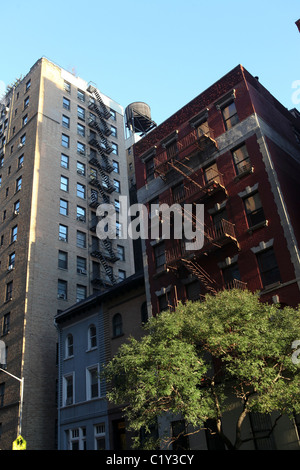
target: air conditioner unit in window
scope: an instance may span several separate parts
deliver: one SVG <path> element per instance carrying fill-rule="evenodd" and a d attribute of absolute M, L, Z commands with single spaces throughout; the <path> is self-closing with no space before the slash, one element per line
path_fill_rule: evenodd
<path fill-rule="evenodd" d="M 61 299 L 66 300 L 66 294 L 64 293 L 60 293 L 62 294 L 58 294 L 58 299 Z"/>
<path fill-rule="evenodd" d="M 77 216 L 77 220 L 84 222 L 85 222 L 85 217 L 83 216 Z"/>
<path fill-rule="evenodd" d="M 20 143 L 19 142 L 18 149 L 22 148 L 24 144 Z"/>
<path fill-rule="evenodd" d="M 14 269 L 14 265 L 9 265 L 8 267 L 8 271 L 12 271 Z"/>
<path fill-rule="evenodd" d="M 59 236 L 59 240 L 62 241 L 66 242 L 66 240 L 63 236 Z"/>
<path fill-rule="evenodd" d="M 77 273 L 86 275 L 87 274 L 87 270 L 82 268 L 77 268 Z"/>
<path fill-rule="evenodd" d="M 20 213 L 19 212 L 18 210 L 14 210 L 14 216 L 16 216 Z"/>

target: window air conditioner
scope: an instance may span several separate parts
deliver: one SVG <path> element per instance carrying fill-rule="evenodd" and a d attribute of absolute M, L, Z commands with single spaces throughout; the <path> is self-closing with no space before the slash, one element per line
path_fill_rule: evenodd
<path fill-rule="evenodd" d="M 66 294 L 62 293 L 60 294 L 58 294 L 58 299 L 61 299 L 66 300 Z"/>

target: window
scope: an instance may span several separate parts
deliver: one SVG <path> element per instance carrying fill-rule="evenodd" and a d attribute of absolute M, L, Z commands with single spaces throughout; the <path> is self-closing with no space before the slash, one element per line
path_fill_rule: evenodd
<path fill-rule="evenodd" d="M 117 246 L 117 252 L 118 256 L 121 261 L 125 261 L 125 250 L 124 246 L 118 245 Z"/>
<path fill-rule="evenodd" d="M 116 138 L 117 138 L 117 128 L 115 126 L 111 126 L 111 135 Z"/>
<path fill-rule="evenodd" d="M 15 252 L 14 252 L 10 254 L 9 257 L 8 269 L 11 270 L 15 267 Z"/>
<path fill-rule="evenodd" d="M 67 300 L 67 281 L 62 280 L 58 280 L 58 289 L 57 293 L 58 299 L 65 300 Z"/>
<path fill-rule="evenodd" d="M 68 267 L 68 253 L 63 251 L 59 251 L 58 254 L 58 268 L 63 269 L 67 269 Z"/>
<path fill-rule="evenodd" d="M 20 141 L 21 146 L 24 146 L 26 142 L 26 134 L 25 134 L 21 136 Z"/>
<path fill-rule="evenodd" d="M 194 301 L 198 301 L 200 300 L 201 292 L 201 283 L 197 280 L 186 284 L 186 295 L 188 300 Z"/>
<path fill-rule="evenodd" d="M 85 166 L 83 163 L 77 161 L 77 173 L 82 176 L 85 176 L 86 171 Z"/>
<path fill-rule="evenodd" d="M 154 253 L 155 263 L 156 269 L 161 268 L 166 262 L 165 251 L 165 247 L 164 243 L 161 243 L 154 247 Z"/>
<path fill-rule="evenodd" d="M 239 270 L 237 263 L 233 263 L 232 265 L 226 266 L 228 267 L 222 269 L 222 272 L 225 285 L 232 285 L 234 280 L 241 280 L 241 278 Z"/>
<path fill-rule="evenodd" d="M 119 336 L 123 334 L 123 326 L 122 317 L 120 313 L 118 313 L 113 316 L 112 323 L 113 337 Z"/>
<path fill-rule="evenodd" d="M 63 176 L 61 176 L 60 185 L 60 189 L 66 192 L 68 192 L 69 186 L 69 181 L 67 177 Z"/>
<path fill-rule="evenodd" d="M 116 121 L 116 112 L 114 110 L 110 109 L 110 118 L 115 121 Z"/>
<path fill-rule="evenodd" d="M 79 274 L 86 275 L 87 273 L 87 263 L 86 258 L 78 257 L 77 258 L 77 273 Z"/>
<path fill-rule="evenodd" d="M 4 335 L 8 333 L 9 333 L 10 329 L 10 313 L 6 313 L 5 315 L 4 313 L 3 321 L 2 334 Z"/>
<path fill-rule="evenodd" d="M 118 162 L 113 160 L 112 164 L 113 166 L 113 170 L 114 172 L 119 174 L 119 164 Z"/>
<path fill-rule="evenodd" d="M 22 186 L 22 177 L 19 177 L 16 181 L 16 192 L 20 191 Z"/>
<path fill-rule="evenodd" d="M 120 202 L 117 200 L 114 201 L 115 210 L 118 214 L 120 211 Z"/>
<path fill-rule="evenodd" d="M 270 415 L 266 414 L 262 414 L 257 412 L 251 412 L 249 415 L 252 432 L 254 438 L 255 450 L 276 450 L 276 446 L 274 440 L 273 434 L 271 431 L 273 426 L 272 421 Z"/>
<path fill-rule="evenodd" d="M 113 181 L 115 190 L 117 193 L 120 193 L 120 183 L 119 181 L 114 179 Z"/>
<path fill-rule="evenodd" d="M 67 155 L 63 154 L 61 154 L 61 167 L 66 168 L 64 169 L 68 169 L 69 167 L 69 157 Z"/>
<path fill-rule="evenodd" d="M 77 115 L 79 119 L 85 120 L 85 109 L 79 106 L 77 108 Z"/>
<path fill-rule="evenodd" d="M 247 150 L 246 146 L 245 144 L 240 147 L 232 152 L 234 162 L 236 171 L 237 175 L 241 174 L 246 171 L 250 168 L 250 159 Z"/>
<path fill-rule="evenodd" d="M 217 181 L 215 182 L 220 183 L 220 176 L 217 165 L 215 163 L 204 169 L 204 173 L 205 183 L 208 184 L 214 182 L 212 181 Z"/>
<path fill-rule="evenodd" d="M 80 101 L 84 102 L 85 100 L 85 93 L 80 90 L 77 91 L 77 96 Z"/>
<path fill-rule="evenodd" d="M 22 119 L 22 125 L 23 127 L 27 124 L 28 120 L 28 115 L 26 114 Z"/>
<path fill-rule="evenodd" d="M 7 283 L 6 288 L 6 296 L 5 300 L 8 301 L 12 299 L 13 287 L 13 281 L 11 281 Z"/>
<path fill-rule="evenodd" d="M 70 100 L 67 98 L 63 97 L 63 108 L 67 110 L 70 110 Z"/>
<path fill-rule="evenodd" d="M 64 89 L 66 92 L 71 93 L 71 84 L 69 82 L 65 81 L 64 82 Z"/>
<path fill-rule="evenodd" d="M 244 199 L 245 208 L 249 227 L 252 227 L 264 221 L 265 221 L 265 217 L 261 202 L 260 197 L 258 193 L 256 193 Z"/>
<path fill-rule="evenodd" d="M 91 349 L 96 348 L 97 344 L 97 340 L 96 329 L 95 325 L 90 325 L 89 329 L 88 330 L 88 349 Z"/>
<path fill-rule="evenodd" d="M 84 137 L 85 135 L 85 127 L 82 125 L 78 123 L 77 126 L 77 134 Z"/>
<path fill-rule="evenodd" d="M 22 168 L 24 161 L 24 154 L 22 154 L 18 159 L 18 169 Z"/>
<path fill-rule="evenodd" d="M 188 450 L 189 448 L 189 441 L 184 420 L 177 420 L 179 421 L 174 421 L 171 423 L 172 431 L 172 435 L 175 440 L 173 441 L 172 448 L 173 451 L 179 451 Z"/>
<path fill-rule="evenodd" d="M 122 226 L 120 222 L 116 222 L 116 235 L 117 237 L 121 237 L 122 235 Z"/>
<path fill-rule="evenodd" d="M 67 242 L 68 240 L 68 227 L 61 224 L 59 226 L 59 240 L 62 241 Z"/>
<path fill-rule="evenodd" d="M 256 254 L 257 258 L 263 287 L 279 282 L 281 282 L 281 278 L 274 251 L 272 247 L 266 250 Z"/>
<path fill-rule="evenodd" d="M 63 377 L 63 405 L 65 406 L 70 405 L 74 403 L 74 393 L 73 380 L 74 382 L 73 374 Z"/>
<path fill-rule="evenodd" d="M 145 162 L 146 176 L 147 182 L 148 182 L 154 179 L 154 160 L 152 157 Z"/>
<path fill-rule="evenodd" d="M 77 196 L 83 199 L 85 199 L 86 195 L 86 190 L 85 186 L 79 183 L 77 183 Z"/>
<path fill-rule="evenodd" d="M 228 130 L 238 123 L 239 121 L 236 109 L 235 103 L 231 102 L 230 104 L 226 106 L 222 109 L 222 113 L 225 126 L 225 129 Z"/>
<path fill-rule="evenodd" d="M 68 358 L 73 356 L 73 336 L 72 334 L 68 334 L 66 338 L 65 345 L 65 358 Z"/>
<path fill-rule="evenodd" d="M 20 208 L 20 202 L 19 200 L 15 202 L 14 205 L 14 215 L 15 215 L 19 214 Z"/>
<path fill-rule="evenodd" d="M 111 143 L 111 146 L 113 150 L 112 151 L 113 154 L 118 155 L 118 145 L 115 143 Z"/>
<path fill-rule="evenodd" d="M 87 295 L 87 290 L 86 286 L 78 285 L 76 287 L 76 302 L 79 302 L 85 299 L 86 299 Z"/>
<path fill-rule="evenodd" d="M 77 220 L 83 222 L 87 221 L 86 220 L 86 212 L 85 208 L 78 206 L 77 207 Z"/>
<path fill-rule="evenodd" d="M 94 426 L 95 446 L 95 450 L 105 450 L 106 446 L 105 445 L 105 425 L 103 422 L 102 424 L 96 425 Z"/>
<path fill-rule="evenodd" d="M 69 129 L 70 125 L 70 118 L 64 115 L 62 117 L 62 126 Z"/>
<path fill-rule="evenodd" d="M 25 92 L 26 92 L 30 89 L 31 83 L 31 79 L 29 79 L 26 84 Z"/>
<path fill-rule="evenodd" d="M 126 272 L 123 270 L 119 269 L 118 272 L 118 278 L 119 282 L 121 282 L 126 279 Z"/>
<path fill-rule="evenodd" d="M 29 97 L 26 97 L 24 101 L 24 109 L 26 109 L 29 105 Z"/>
<path fill-rule="evenodd" d="M 162 295 L 160 295 L 158 299 L 159 309 L 160 312 L 167 310 L 169 307 L 168 298 L 166 294 Z"/>
<path fill-rule="evenodd" d="M 62 134 L 61 145 L 66 148 L 69 148 L 69 136 L 68 136 L 64 134 Z"/>
<path fill-rule="evenodd" d="M 64 200 L 65 199 L 60 199 L 60 207 L 59 211 L 61 215 L 67 216 L 68 214 L 68 201 Z"/>
<path fill-rule="evenodd" d="M 86 450 L 86 428 L 84 427 L 80 427 L 78 428 L 69 430 L 65 433 L 67 434 L 68 450 L 73 450 L 77 451 Z"/>
<path fill-rule="evenodd" d="M 86 148 L 85 144 L 81 143 L 82 142 L 77 142 L 77 153 L 81 155 L 85 155 L 86 153 Z"/>
<path fill-rule="evenodd" d="M 86 248 L 86 233 L 79 231 L 77 231 L 77 247 L 84 248 Z"/>
<path fill-rule="evenodd" d="M 17 225 L 13 227 L 11 231 L 11 243 L 13 243 L 17 241 L 17 237 L 18 227 Z"/>
<path fill-rule="evenodd" d="M 90 399 L 96 398 L 100 396 L 100 389 L 99 370 L 98 365 L 88 368 L 86 373 L 87 375 L 87 400 L 92 400 Z"/>

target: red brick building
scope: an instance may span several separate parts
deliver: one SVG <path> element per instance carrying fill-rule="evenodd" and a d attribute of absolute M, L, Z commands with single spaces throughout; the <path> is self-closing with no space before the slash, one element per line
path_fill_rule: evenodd
<path fill-rule="evenodd" d="M 193 211 L 190 215 L 195 224 L 196 204 L 204 204 L 204 246 L 199 250 L 186 251 L 184 240 L 155 238 L 149 236 L 144 243 L 144 260 L 147 295 L 154 314 L 180 300 L 200 298 L 208 292 L 214 292 L 226 288 L 238 287 L 260 292 L 262 300 L 295 306 L 300 303 L 300 261 L 299 250 L 300 232 L 299 213 L 300 191 L 300 115 L 297 110 L 289 111 L 272 96 L 260 83 L 258 77 L 254 77 L 239 65 L 135 144 L 134 148 L 138 201 L 149 207 L 153 204 L 193 204 Z M 176 215 L 171 213 L 160 218 L 160 229 L 170 223 L 172 229 L 176 228 Z"/>

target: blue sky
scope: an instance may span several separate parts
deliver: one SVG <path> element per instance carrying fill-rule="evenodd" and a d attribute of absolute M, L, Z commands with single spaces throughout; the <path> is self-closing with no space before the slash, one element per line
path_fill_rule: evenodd
<path fill-rule="evenodd" d="M 0 89 L 27 73 L 36 60 L 44 56 L 69 71 L 88 81 L 93 81 L 101 91 L 125 107 L 133 101 L 143 101 L 150 105 L 153 119 L 159 124 L 237 65 L 241 64 L 252 74 L 259 77 L 261 83 L 289 109 L 300 106 L 292 100 L 293 92 L 292 84 L 300 79 L 299 61 L 300 35 L 294 22 L 300 18 L 300 0 L 216 0 L 212 2 L 201 0 L 96 0 L 85 3 L 77 0 L 28 1 L 16 0 L 12 3 L 0 0 L 1 34 L 2 39 L 0 77 Z"/>

